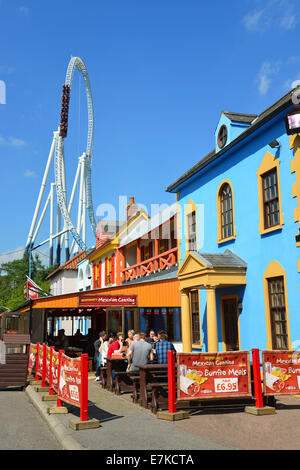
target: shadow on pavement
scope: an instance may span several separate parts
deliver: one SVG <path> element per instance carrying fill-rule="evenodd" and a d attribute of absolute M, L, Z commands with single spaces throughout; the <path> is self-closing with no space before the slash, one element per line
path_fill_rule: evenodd
<path fill-rule="evenodd" d="M 111 421 L 117 419 L 124 418 L 124 416 L 120 415 L 116 415 L 108 412 L 96 406 L 93 402 L 89 401 L 88 404 L 88 415 L 89 419 L 98 419 L 101 423 Z M 70 406 L 68 406 L 69 411 L 74 415 L 77 417 L 80 417 L 80 409 L 76 407 Z"/>

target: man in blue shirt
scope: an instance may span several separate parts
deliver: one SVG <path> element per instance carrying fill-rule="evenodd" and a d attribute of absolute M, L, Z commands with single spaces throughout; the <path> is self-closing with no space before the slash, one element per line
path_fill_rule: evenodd
<path fill-rule="evenodd" d="M 157 362 L 160 364 L 164 364 L 167 363 L 167 353 L 169 350 L 177 352 L 172 342 L 168 341 L 168 337 L 165 333 L 161 333 L 160 337 L 160 341 L 156 343 L 155 349 L 155 353 L 157 358 Z"/>

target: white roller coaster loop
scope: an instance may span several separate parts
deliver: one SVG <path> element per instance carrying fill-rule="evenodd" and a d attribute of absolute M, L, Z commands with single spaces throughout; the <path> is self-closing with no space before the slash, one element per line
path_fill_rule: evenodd
<path fill-rule="evenodd" d="M 69 202 L 67 200 L 66 178 L 64 144 L 64 137 L 59 130 L 54 133 L 53 139 L 41 186 L 29 233 L 26 245 L 27 250 L 34 244 L 46 211 L 50 202 L 50 237 L 38 246 L 50 242 L 50 264 L 53 264 L 53 241 L 57 238 L 57 247 L 56 262 L 60 265 L 60 253 L 63 242 L 65 242 L 66 258 L 69 259 L 70 252 L 79 248 L 86 251 L 86 211 L 88 211 L 91 228 L 95 235 L 96 231 L 96 225 L 92 200 L 91 173 L 94 127 L 94 118 L 92 96 L 90 82 L 86 67 L 82 59 L 78 57 L 72 57 L 68 66 L 65 83 L 71 89 L 72 82 L 75 69 L 80 72 L 84 80 L 87 101 L 88 119 L 88 127 L 86 149 L 79 158 L 77 169 Z M 50 191 L 38 223 L 37 219 L 41 205 L 49 172 L 53 158 L 55 152 L 55 162 L 54 166 L 55 176 L 55 183 L 51 183 Z M 75 226 L 71 218 L 71 212 L 77 187 L 80 179 L 80 184 L 77 220 L 77 225 Z M 54 190 L 55 186 L 57 195 L 57 233 L 54 235 Z M 69 249 L 69 233 L 70 231 L 74 239 L 71 249 Z M 64 225 L 62 231 L 61 224 L 61 216 L 63 217 Z"/>

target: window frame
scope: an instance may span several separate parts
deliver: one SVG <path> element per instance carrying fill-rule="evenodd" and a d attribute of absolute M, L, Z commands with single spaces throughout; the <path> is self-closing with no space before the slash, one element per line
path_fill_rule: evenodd
<path fill-rule="evenodd" d="M 198 288 L 190 291 L 189 299 L 191 316 L 190 315 L 191 321 L 191 330 L 192 348 L 197 348 L 202 349 L 202 345 L 201 326 L 200 303 L 200 297 Z M 196 337 L 195 339 L 194 322 L 192 317 L 197 316 L 198 330 L 199 342 L 195 342 Z M 197 299 L 193 302 L 193 295 L 197 295 Z M 194 312 L 194 305 L 197 304 L 197 311 L 195 310 Z"/>
<path fill-rule="evenodd" d="M 231 182 L 226 179 L 221 182 L 218 188 L 217 195 L 217 234 L 217 243 L 220 244 L 235 240 L 236 238 L 235 214 L 234 205 L 234 196 Z M 230 236 L 223 237 L 223 233 L 222 214 L 223 216 L 222 207 L 222 194 L 224 186 L 228 186 L 230 188 L 231 196 L 231 208 L 232 220 L 231 224 L 232 228 L 232 232 Z"/>
<path fill-rule="evenodd" d="M 264 235 L 268 233 L 282 229 L 284 223 L 284 219 L 282 211 L 281 193 L 280 178 L 280 174 L 279 167 L 280 161 L 274 156 L 267 151 L 263 159 L 257 172 L 258 188 L 259 219 L 259 231 L 260 235 Z M 265 203 L 264 192 L 264 179 L 268 173 L 274 172 L 272 171 L 276 171 L 277 183 L 278 210 L 278 224 L 266 228 L 265 221 L 265 208 L 264 201 Z"/>

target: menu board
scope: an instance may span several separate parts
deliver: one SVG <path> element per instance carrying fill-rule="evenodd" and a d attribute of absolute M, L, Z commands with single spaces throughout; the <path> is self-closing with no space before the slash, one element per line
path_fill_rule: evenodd
<path fill-rule="evenodd" d="M 263 371 L 264 393 L 267 397 L 269 395 L 286 394 L 300 394 L 300 351 L 262 351 Z"/>
<path fill-rule="evenodd" d="M 63 354 L 61 356 L 61 364 L 59 380 L 59 385 L 57 393 L 59 399 L 73 405 L 80 407 L 81 389 L 81 358 L 70 358 Z"/>
<path fill-rule="evenodd" d="M 236 352 L 212 353 L 177 353 L 177 396 L 178 400 L 193 400 L 232 397 L 247 397 L 251 395 L 250 355 L 248 351 L 240 351 Z"/>

